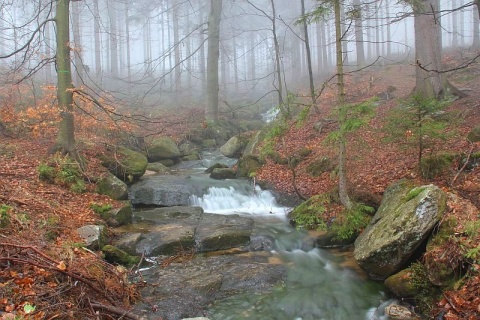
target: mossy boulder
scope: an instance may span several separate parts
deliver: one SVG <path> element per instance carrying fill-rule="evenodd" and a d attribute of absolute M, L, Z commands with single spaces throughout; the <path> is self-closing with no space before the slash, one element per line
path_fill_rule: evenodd
<path fill-rule="evenodd" d="M 182 157 L 181 160 L 184 161 L 192 161 L 199 160 L 201 159 L 200 155 L 196 152 L 193 152 L 189 154 Z"/>
<path fill-rule="evenodd" d="M 108 226 L 112 227 L 116 227 L 129 224 L 132 223 L 132 208 L 130 203 L 129 203 L 122 207 L 110 210 L 105 213 L 102 218 L 107 222 Z"/>
<path fill-rule="evenodd" d="M 161 137 L 153 139 L 147 148 L 147 154 L 149 162 L 155 162 L 166 159 L 176 159 L 182 156 L 182 155 L 176 143 L 169 137 Z"/>
<path fill-rule="evenodd" d="M 148 162 L 146 157 L 140 153 L 123 147 L 118 147 L 112 154 L 106 155 L 101 155 L 100 158 L 102 165 L 106 167 L 111 173 L 121 180 L 128 184 L 134 182 L 144 175 L 147 167 Z"/>
<path fill-rule="evenodd" d="M 400 298 L 410 298 L 418 294 L 419 294 L 419 290 L 415 285 L 413 277 L 413 272 L 408 268 L 390 276 L 386 279 L 384 283 L 387 289 L 391 292 L 396 296 Z"/>
<path fill-rule="evenodd" d="M 209 177 L 213 179 L 220 180 L 231 179 L 235 179 L 236 175 L 235 171 L 233 169 L 229 168 L 217 168 L 213 170 Z"/>
<path fill-rule="evenodd" d="M 249 177 L 262 167 L 263 163 L 263 162 L 259 157 L 252 155 L 245 155 L 239 159 L 238 164 L 236 175 L 238 177 Z"/>
<path fill-rule="evenodd" d="M 159 162 L 155 162 L 153 163 L 148 163 L 147 168 L 147 170 L 152 171 L 158 173 L 165 173 L 169 171 L 169 168 L 163 164 Z"/>
<path fill-rule="evenodd" d="M 202 148 L 209 149 L 215 148 L 217 145 L 217 143 L 215 139 L 203 139 L 201 143 Z"/>
<path fill-rule="evenodd" d="M 245 137 L 241 135 L 238 135 L 231 138 L 224 144 L 219 149 L 222 154 L 227 157 L 232 158 L 237 158 L 242 152 L 248 141 Z"/>
<path fill-rule="evenodd" d="M 112 200 L 124 200 L 128 198 L 128 188 L 125 182 L 122 181 L 112 174 L 108 174 L 99 180 L 96 185 L 96 189 L 97 193 L 102 194 L 109 196 Z"/>
<path fill-rule="evenodd" d="M 479 142 L 480 140 L 480 125 L 475 127 L 468 133 L 467 138 L 470 142 Z"/>
<path fill-rule="evenodd" d="M 216 169 L 228 168 L 228 166 L 224 164 L 219 163 L 215 163 L 204 171 L 206 173 L 211 173 Z"/>
<path fill-rule="evenodd" d="M 173 159 L 162 159 L 157 161 L 159 162 L 157 163 L 160 163 L 165 166 L 168 167 L 170 167 L 174 165 L 175 164 L 175 160 Z"/>
<path fill-rule="evenodd" d="M 354 256 L 358 263 L 372 279 L 382 280 L 399 271 L 413 254 L 423 241 L 428 238 L 432 230 L 444 215 L 446 206 L 446 194 L 439 188 L 433 185 L 417 186 L 406 180 L 400 180 L 389 186 L 385 192 L 379 209 L 363 233 L 356 239 L 355 244 Z"/>
<path fill-rule="evenodd" d="M 105 245 L 102 249 L 102 251 L 105 257 L 105 260 L 113 264 L 119 264 L 128 267 L 130 267 L 139 263 L 140 261 L 140 257 L 136 256 L 132 256 L 127 253 L 124 251 L 114 246 L 110 245 Z"/>

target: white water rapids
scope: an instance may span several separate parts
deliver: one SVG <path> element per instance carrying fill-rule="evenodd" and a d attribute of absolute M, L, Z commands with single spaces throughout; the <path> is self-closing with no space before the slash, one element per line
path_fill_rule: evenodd
<path fill-rule="evenodd" d="M 256 216 L 261 215 L 274 215 L 281 218 L 286 218 L 286 214 L 289 208 L 278 205 L 273 195 L 270 191 L 264 190 L 257 186 L 251 189 L 250 194 L 236 190 L 233 186 L 227 188 L 223 187 L 210 187 L 207 193 L 201 197 L 194 195 L 190 196 L 191 205 L 202 207 L 206 212 L 222 214 L 234 214 L 238 213 L 243 214 L 251 214 Z"/>

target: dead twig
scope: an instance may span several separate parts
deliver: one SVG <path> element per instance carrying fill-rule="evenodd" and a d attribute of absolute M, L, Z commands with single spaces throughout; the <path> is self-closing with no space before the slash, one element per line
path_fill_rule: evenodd
<path fill-rule="evenodd" d="M 460 169 L 456 174 L 452 180 L 450 184 L 453 188 L 453 186 L 455 182 L 459 176 L 464 170 L 468 164 L 468 163 L 473 152 L 474 146 L 472 142 L 471 145 L 471 146 L 468 154 L 464 164 L 463 165 Z"/>

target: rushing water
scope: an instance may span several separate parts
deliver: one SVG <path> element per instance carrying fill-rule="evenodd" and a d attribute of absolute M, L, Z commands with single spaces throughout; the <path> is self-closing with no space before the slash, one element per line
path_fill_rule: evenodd
<path fill-rule="evenodd" d="M 343 266 L 346 261 L 348 265 L 354 264 L 353 258 L 346 259 L 342 256 L 333 254 L 328 251 L 314 248 L 306 241 L 308 234 L 290 227 L 286 219 L 287 208 L 279 206 L 270 192 L 251 188 L 246 182 L 246 188 L 225 187 L 210 187 L 204 196 L 191 196 L 192 205 L 201 206 L 206 212 L 226 214 L 237 213 L 251 215 L 256 219 L 256 234 L 267 234 L 275 238 L 278 260 L 289 266 L 287 280 L 271 293 L 260 295 L 239 295 L 215 303 L 210 310 L 209 319 L 228 320 L 252 319 L 293 320 L 347 320 L 388 319 L 383 315 L 384 303 L 388 303 L 382 293 L 382 286 L 376 282 L 370 281 L 353 268 Z"/>
<path fill-rule="evenodd" d="M 287 266 L 288 270 L 285 282 L 281 283 L 271 292 L 263 294 L 239 294 L 223 300 L 218 300 L 208 309 L 208 317 L 212 320 L 240 320 L 247 319 L 270 320 L 382 320 L 388 319 L 383 313 L 384 308 L 389 302 L 382 293 L 383 288 L 381 284 L 368 280 L 361 272 L 353 259 L 351 250 L 335 252 L 314 248 L 312 237 L 309 233 L 291 227 L 288 222 L 287 214 L 290 209 L 279 205 L 271 192 L 263 190 L 246 180 L 235 179 L 222 181 L 210 179 L 203 171 L 207 166 L 218 162 L 232 165 L 231 160 L 227 160 L 217 153 L 203 154 L 204 160 L 182 167 L 176 168 L 175 174 L 188 175 L 188 183 L 191 188 L 190 204 L 202 207 L 205 212 L 221 214 L 238 214 L 251 216 L 256 221 L 252 236 L 262 235 L 275 240 L 275 250 L 271 254 L 270 263 L 281 263 Z"/>

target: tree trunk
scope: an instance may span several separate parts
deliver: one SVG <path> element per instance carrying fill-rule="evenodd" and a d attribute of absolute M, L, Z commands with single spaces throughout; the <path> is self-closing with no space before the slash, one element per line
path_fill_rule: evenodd
<path fill-rule="evenodd" d="M 389 9 L 390 5 L 388 0 L 385 0 L 385 6 L 386 26 L 386 44 L 387 48 L 386 53 L 387 57 L 390 57 L 391 55 L 391 43 L 392 45 L 391 36 L 391 28 L 390 17 L 390 13 Z"/>
<path fill-rule="evenodd" d="M 414 11 L 415 45 L 416 63 L 416 82 L 415 93 L 425 98 L 440 98 L 445 94 L 446 84 L 443 74 L 439 72 L 441 69 L 440 46 L 438 29 L 440 26 L 437 20 L 438 14 L 438 0 L 421 0 L 413 7 Z"/>
<path fill-rule="evenodd" d="M 80 13 L 80 5 L 78 1 L 74 1 L 72 4 L 72 24 L 73 30 L 74 44 L 75 50 L 73 50 L 74 55 L 75 69 L 75 76 L 77 85 L 82 83 L 84 78 L 84 70 L 82 58 L 81 54 L 82 50 L 81 34 L 80 29 L 80 21 L 79 17 Z"/>
<path fill-rule="evenodd" d="M 220 26 L 220 22 L 222 9 L 222 0 L 211 0 L 211 5 L 209 19 L 209 31 L 207 61 L 207 85 L 206 108 L 206 121 L 211 123 L 218 124 L 219 120 L 219 116 L 218 107 L 219 103 L 218 99 L 219 87 L 219 77 L 218 73 L 219 63 Z"/>
<path fill-rule="evenodd" d="M 56 13 L 55 19 L 57 28 L 56 39 L 56 44 L 57 50 L 56 54 L 57 76 L 58 80 L 57 87 L 57 98 L 59 107 L 61 111 L 61 120 L 57 140 L 56 149 L 65 154 L 75 155 L 74 123 L 73 104 L 73 93 L 71 89 L 73 88 L 71 71 L 69 25 L 69 8 L 70 0 L 57 0 Z"/>
<path fill-rule="evenodd" d="M 272 30 L 274 43 L 275 53 L 276 72 L 277 78 L 277 82 L 278 86 L 277 88 L 278 98 L 278 102 L 281 109 L 282 111 L 283 109 L 282 107 L 283 103 L 283 99 L 282 86 L 283 88 L 282 79 L 281 69 L 280 56 L 280 49 L 278 39 L 276 33 L 276 12 L 275 7 L 274 0 L 270 0 L 272 9 L 272 19 L 271 17 L 272 25 Z M 288 116 L 288 115 L 285 111 L 283 112 L 284 116 Z"/>
<path fill-rule="evenodd" d="M 459 46 L 458 27 L 458 13 L 459 12 L 455 11 L 451 13 L 452 23 L 452 40 L 451 45 L 453 48 L 457 48 Z M 457 7 L 457 2 L 456 0 L 452 0 L 451 5 L 453 10 L 455 10 Z"/>
<path fill-rule="evenodd" d="M 117 19 L 117 15 L 115 2 L 111 0 L 108 2 L 109 8 L 109 18 L 110 26 L 109 30 L 110 50 L 110 72 L 113 77 L 117 78 L 119 74 L 118 57 L 118 50 Z"/>
<path fill-rule="evenodd" d="M 356 46 L 357 64 L 360 68 L 361 67 L 365 65 L 364 40 L 363 38 L 362 15 L 362 11 L 361 7 L 360 0 L 354 0 L 355 20 L 354 19 L 355 27 L 355 42 Z"/>
<path fill-rule="evenodd" d="M 307 66 L 309 75 L 310 91 L 312 102 L 312 104 L 315 104 L 316 97 L 313 76 L 312 65 L 310 47 L 308 28 L 306 20 L 304 18 L 303 25 L 305 40 L 305 45 L 307 61 Z M 305 7 L 304 0 L 301 0 L 301 15 L 304 16 L 305 14 Z M 317 113 L 318 112 L 318 108 L 316 108 Z"/>
<path fill-rule="evenodd" d="M 342 128 L 344 123 L 346 122 L 347 112 L 345 105 L 345 97 L 344 74 L 343 67 L 342 36 L 343 38 L 342 32 L 340 14 L 340 0 L 334 0 L 335 29 L 336 39 L 336 60 L 338 84 L 338 92 L 337 90 L 339 109 L 339 128 L 340 132 L 339 141 L 339 165 L 338 169 L 339 189 L 339 195 L 340 201 L 345 208 L 350 209 L 353 205 L 348 193 L 348 184 L 346 174 L 346 133 Z"/>
<path fill-rule="evenodd" d="M 178 96 L 181 94 L 182 85 L 181 76 L 181 57 L 180 46 L 181 44 L 179 38 L 180 38 L 179 31 L 179 21 L 180 17 L 178 0 L 175 0 L 173 10 L 173 22 L 174 50 L 175 64 L 174 68 L 175 72 L 175 95 Z"/>
<path fill-rule="evenodd" d="M 101 74 L 101 52 L 100 31 L 100 17 L 98 4 L 98 0 L 94 0 L 94 4 L 93 8 L 94 14 L 94 32 L 95 54 L 95 75 L 97 78 L 97 82 Z"/>
<path fill-rule="evenodd" d="M 472 23 L 473 33 L 472 48 L 475 49 L 480 48 L 480 24 L 479 13 L 477 9 L 478 3 L 478 1 L 476 1 L 474 6 L 472 8 Z"/>
<path fill-rule="evenodd" d="M 126 2 L 125 3 L 124 9 L 125 19 L 125 26 L 126 46 L 126 57 L 127 77 L 127 82 L 131 82 L 132 79 L 131 74 L 131 64 L 130 43 L 130 38 L 129 17 L 129 5 L 128 1 Z M 130 90 L 130 85 L 129 88 Z"/>

